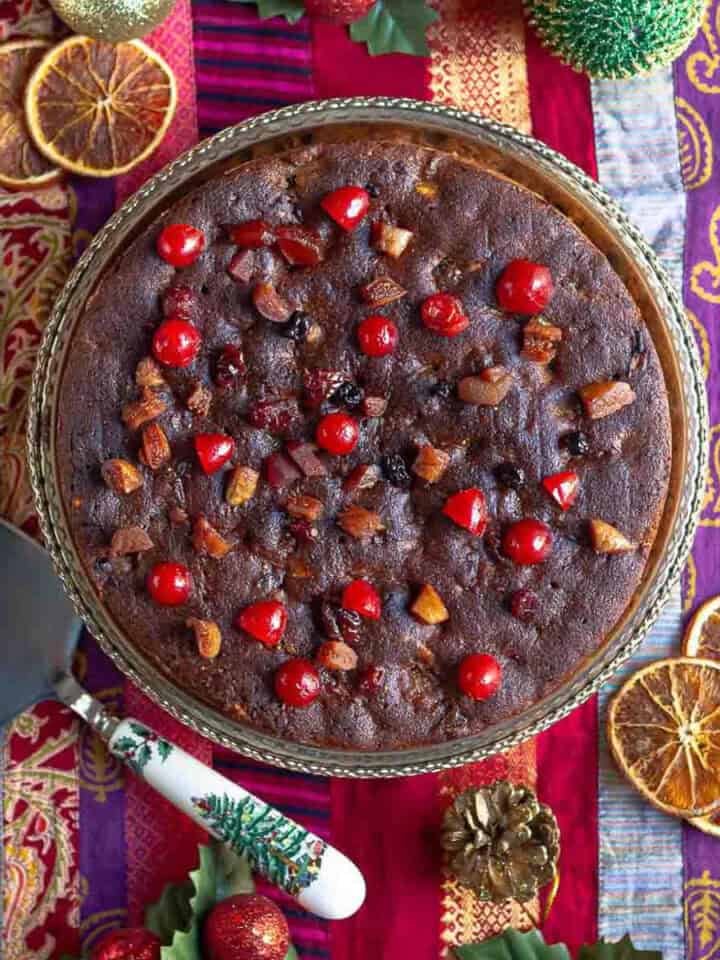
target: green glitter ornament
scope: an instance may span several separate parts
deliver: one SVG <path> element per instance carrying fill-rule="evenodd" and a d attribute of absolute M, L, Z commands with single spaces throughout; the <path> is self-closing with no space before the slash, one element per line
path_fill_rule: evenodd
<path fill-rule="evenodd" d="M 685 50 L 698 31 L 708 0 L 524 0 L 530 21 L 547 47 L 569 65 L 594 77 L 619 79 L 653 71 L 671 62 Z"/>

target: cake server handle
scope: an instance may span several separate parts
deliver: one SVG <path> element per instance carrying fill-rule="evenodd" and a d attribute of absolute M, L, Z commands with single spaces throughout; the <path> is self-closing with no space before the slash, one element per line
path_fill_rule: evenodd
<path fill-rule="evenodd" d="M 325 919 L 342 919 L 355 913 L 364 901 L 366 889 L 363 875 L 353 862 L 323 840 L 263 801 L 201 762 L 136 719 L 130 718 L 119 720 L 108 713 L 100 702 L 83 689 L 71 675 L 65 673 L 55 678 L 54 687 L 61 700 L 86 720 L 108 744 L 111 753 L 208 832 L 248 859 L 252 868 L 296 899 L 307 910 Z"/>

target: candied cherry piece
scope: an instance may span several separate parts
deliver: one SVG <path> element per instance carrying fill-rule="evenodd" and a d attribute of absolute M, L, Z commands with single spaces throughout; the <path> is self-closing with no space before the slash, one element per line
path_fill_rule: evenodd
<path fill-rule="evenodd" d="M 197 297 L 191 287 L 183 283 L 178 283 L 166 289 L 161 296 L 163 316 L 167 318 L 186 320 L 190 320 L 197 304 Z"/>
<path fill-rule="evenodd" d="M 222 389 L 237 389 L 242 382 L 246 371 L 246 366 L 241 348 L 232 344 L 227 344 L 218 357 L 215 368 L 214 379 L 217 386 Z"/>
<path fill-rule="evenodd" d="M 180 563 L 170 562 L 161 562 L 152 567 L 148 573 L 146 583 L 148 592 L 155 603 L 164 606 L 176 606 L 184 604 L 190 595 L 192 584 L 191 574 L 188 568 Z"/>
<path fill-rule="evenodd" d="M 229 225 L 226 228 L 230 240 L 236 245 L 248 249 L 257 249 L 270 246 L 275 242 L 275 236 L 271 227 L 263 219 L 253 219 L 239 224 Z"/>
<path fill-rule="evenodd" d="M 205 248 L 205 236 L 202 230 L 186 224 L 170 224 L 163 229 L 158 236 L 156 244 L 157 251 L 161 258 L 174 267 L 186 267 L 195 262 Z"/>
<path fill-rule="evenodd" d="M 235 442 L 231 436 L 217 433 L 201 433 L 194 436 L 194 444 L 197 456 L 203 471 L 209 475 L 220 469 L 232 456 L 235 450 Z"/>
<path fill-rule="evenodd" d="M 274 600 L 256 602 L 244 608 L 236 617 L 235 626 L 243 630 L 267 646 L 274 647 L 278 645 L 286 630 L 288 619 L 287 609 L 281 602 Z"/>
<path fill-rule="evenodd" d="M 302 225 L 279 225 L 275 230 L 277 246 L 283 256 L 291 265 L 304 266 L 315 266 L 324 260 L 324 253 L 320 236 L 313 230 Z"/>
<path fill-rule="evenodd" d="M 357 329 L 357 336 L 361 351 L 368 356 L 375 357 L 382 357 L 393 353 L 398 345 L 399 333 L 396 324 L 389 318 L 379 315 L 371 315 L 362 320 Z"/>
<path fill-rule="evenodd" d="M 519 565 L 533 565 L 545 561 L 551 552 L 553 540 L 552 533 L 549 527 L 543 522 L 533 518 L 525 518 L 510 525 L 505 532 L 502 541 L 503 553 Z"/>
<path fill-rule="evenodd" d="M 442 336 L 454 337 L 466 330 L 469 325 L 469 320 L 463 313 L 463 305 L 458 298 L 450 294 L 441 292 L 433 294 L 426 298 L 421 305 L 421 317 L 424 327 Z"/>
<path fill-rule="evenodd" d="M 542 480 L 542 485 L 546 491 L 564 511 L 568 510 L 574 503 L 578 495 L 579 483 L 579 479 L 578 474 L 574 471 L 563 471 L 558 473 L 544 477 Z"/>
<path fill-rule="evenodd" d="M 464 658 L 460 665 L 458 673 L 458 684 L 462 692 L 474 700 L 479 701 L 487 700 L 495 694 L 501 685 L 501 668 L 499 663 L 492 655 L 480 653 L 470 655 Z"/>
<path fill-rule="evenodd" d="M 191 364 L 198 354 L 201 343 L 201 335 L 195 326 L 186 320 L 171 318 L 161 323 L 155 332 L 152 344 L 152 351 L 156 360 L 165 366 L 183 368 Z"/>
<path fill-rule="evenodd" d="M 287 661 L 281 665 L 275 673 L 274 684 L 276 694 L 283 703 L 295 707 L 307 707 L 316 699 L 320 692 L 321 687 L 319 674 L 315 667 L 309 660 L 302 658 L 295 658 Z"/>
<path fill-rule="evenodd" d="M 382 606 L 380 596 L 374 587 L 369 581 L 362 579 L 356 579 L 346 586 L 342 595 L 342 607 L 347 610 L 351 610 L 368 619 L 379 620 L 381 615 Z"/>
<path fill-rule="evenodd" d="M 359 429 L 355 420 L 347 414 L 340 412 L 325 415 L 318 424 L 315 438 L 319 447 L 331 453 L 338 455 L 347 455 L 356 447 L 359 437 Z"/>
<path fill-rule="evenodd" d="M 360 675 L 358 683 L 358 688 L 361 694 L 368 696 L 374 696 L 378 691 L 382 685 L 384 680 L 384 669 L 371 663 Z"/>
<path fill-rule="evenodd" d="M 484 533 L 487 523 L 487 510 L 485 494 L 477 488 L 467 488 L 456 493 L 448 498 L 443 508 L 443 513 L 459 526 L 466 528 L 473 536 L 480 536 Z"/>
<path fill-rule="evenodd" d="M 321 201 L 321 206 L 334 221 L 346 231 L 353 231 L 366 215 L 369 207 L 369 194 L 365 189 L 355 186 L 345 186 L 325 195 Z"/>
<path fill-rule="evenodd" d="M 509 312 L 530 315 L 541 313 L 550 302 L 554 289 L 551 272 L 546 266 L 523 259 L 518 259 L 510 262 L 498 279 L 496 287 L 496 296 L 501 307 Z"/>

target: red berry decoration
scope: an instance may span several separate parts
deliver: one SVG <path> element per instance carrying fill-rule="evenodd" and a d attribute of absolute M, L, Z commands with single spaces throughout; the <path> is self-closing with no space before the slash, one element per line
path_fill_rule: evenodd
<path fill-rule="evenodd" d="M 356 447 L 359 437 L 359 429 L 355 419 L 344 413 L 338 412 L 326 415 L 319 422 L 316 432 L 316 443 L 323 449 L 333 454 L 342 455 L 349 454 Z"/>
<path fill-rule="evenodd" d="M 501 307 L 509 312 L 532 315 L 542 312 L 550 301 L 554 288 L 551 272 L 547 267 L 524 259 L 519 259 L 511 262 L 505 269 L 497 281 L 496 290 L 497 299 Z"/>
<path fill-rule="evenodd" d="M 352 610 L 366 618 L 376 620 L 380 619 L 382 606 L 380 596 L 371 583 L 363 579 L 358 579 L 353 581 L 344 589 L 342 597 L 342 607 L 347 610 Z"/>
<path fill-rule="evenodd" d="M 469 325 L 469 320 L 463 313 L 463 305 L 459 299 L 447 293 L 436 293 L 426 298 L 421 305 L 421 317 L 424 327 L 442 336 L 449 337 L 454 337 L 466 330 Z"/>
<path fill-rule="evenodd" d="M 155 332 L 152 344 L 152 352 L 156 359 L 165 366 L 183 368 L 188 366 L 196 357 L 199 351 L 201 343 L 201 337 L 196 327 L 185 319 L 172 318 L 162 322 Z"/>
<path fill-rule="evenodd" d="M 564 471 L 548 476 L 542 479 L 542 484 L 547 493 L 551 496 L 564 511 L 568 510 L 574 503 L 578 494 L 579 482 L 579 478 L 577 473 L 573 471 Z"/>
<path fill-rule="evenodd" d="M 192 264 L 201 254 L 205 247 L 205 235 L 201 230 L 186 224 L 170 224 L 164 228 L 158 236 L 156 245 L 158 254 L 168 263 L 175 267 L 186 267 Z"/>
<path fill-rule="evenodd" d="M 276 672 L 274 681 L 275 691 L 279 699 L 289 706 L 298 707 L 307 707 L 316 699 L 320 692 L 320 680 L 318 672 L 313 664 L 308 660 L 301 658 L 294 658 L 283 663 Z"/>
<path fill-rule="evenodd" d="M 232 243 L 247 249 L 257 249 L 270 246 L 275 242 L 275 236 L 271 227 L 264 221 L 260 219 L 255 219 L 240 224 L 227 226 L 227 230 Z"/>
<path fill-rule="evenodd" d="M 369 195 L 366 190 L 356 186 L 346 186 L 327 194 L 321 201 L 321 206 L 334 221 L 346 231 L 353 231 L 366 215 L 369 208 Z"/>
<path fill-rule="evenodd" d="M 284 960 L 290 944 L 290 937 L 286 919 L 278 907 L 266 897 L 256 894 L 238 894 L 220 901 L 210 911 L 203 925 L 203 960 Z"/>
<path fill-rule="evenodd" d="M 155 603 L 162 606 L 178 606 L 184 604 L 190 595 L 192 584 L 191 574 L 188 568 L 181 564 L 172 562 L 163 562 L 152 567 L 148 573 L 146 582 L 148 592 Z"/>
<path fill-rule="evenodd" d="M 102 937 L 92 949 L 89 956 L 89 960 L 160 960 L 162 942 L 156 935 L 143 928 L 124 928 L 111 931 Z"/>
<path fill-rule="evenodd" d="M 305 0 L 305 11 L 310 16 L 326 20 L 339 25 L 347 25 L 365 16 L 377 0 Z"/>
<path fill-rule="evenodd" d="M 499 688 L 501 683 L 501 667 L 495 658 L 488 654 L 474 654 L 466 657 L 460 664 L 458 675 L 458 684 L 463 693 L 477 701 L 484 701 L 493 696 Z"/>
<path fill-rule="evenodd" d="M 231 436 L 215 433 L 201 433 L 194 436 L 194 444 L 197 456 L 203 471 L 209 475 L 217 471 L 232 457 L 235 450 L 235 442 Z"/>
<path fill-rule="evenodd" d="M 526 518 L 510 525 L 503 536 L 502 545 L 503 551 L 511 560 L 520 565 L 533 565 L 545 561 L 551 552 L 553 540 L 552 533 L 549 527 L 543 522 L 533 518 Z"/>
<path fill-rule="evenodd" d="M 286 630 L 288 619 L 287 609 L 281 602 L 272 600 L 253 603 L 242 610 L 235 620 L 235 626 L 243 630 L 267 646 L 274 647 L 278 645 Z"/>
<path fill-rule="evenodd" d="M 364 319 L 358 326 L 357 335 L 360 348 L 364 354 L 374 357 L 382 357 L 393 353 L 397 346 L 399 337 L 398 328 L 392 320 L 380 315 L 373 315 Z"/>
<path fill-rule="evenodd" d="M 449 497 L 443 508 L 443 513 L 460 526 L 466 529 L 475 536 L 481 536 L 485 531 L 487 524 L 487 510 L 486 499 L 483 492 L 476 488 L 467 488 Z"/>

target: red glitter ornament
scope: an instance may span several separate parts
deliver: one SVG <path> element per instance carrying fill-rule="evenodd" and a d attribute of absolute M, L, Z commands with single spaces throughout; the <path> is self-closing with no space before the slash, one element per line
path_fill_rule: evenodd
<path fill-rule="evenodd" d="M 284 960 L 289 947 L 289 932 L 286 919 L 277 906 L 266 897 L 255 894 L 240 894 L 228 898 L 218 903 L 210 912 L 205 922 L 203 932 L 204 960 Z"/>
<path fill-rule="evenodd" d="M 89 960 L 161 960 L 161 941 L 156 935 L 143 928 L 122 928 L 110 932 L 101 938 L 91 951 Z"/>

